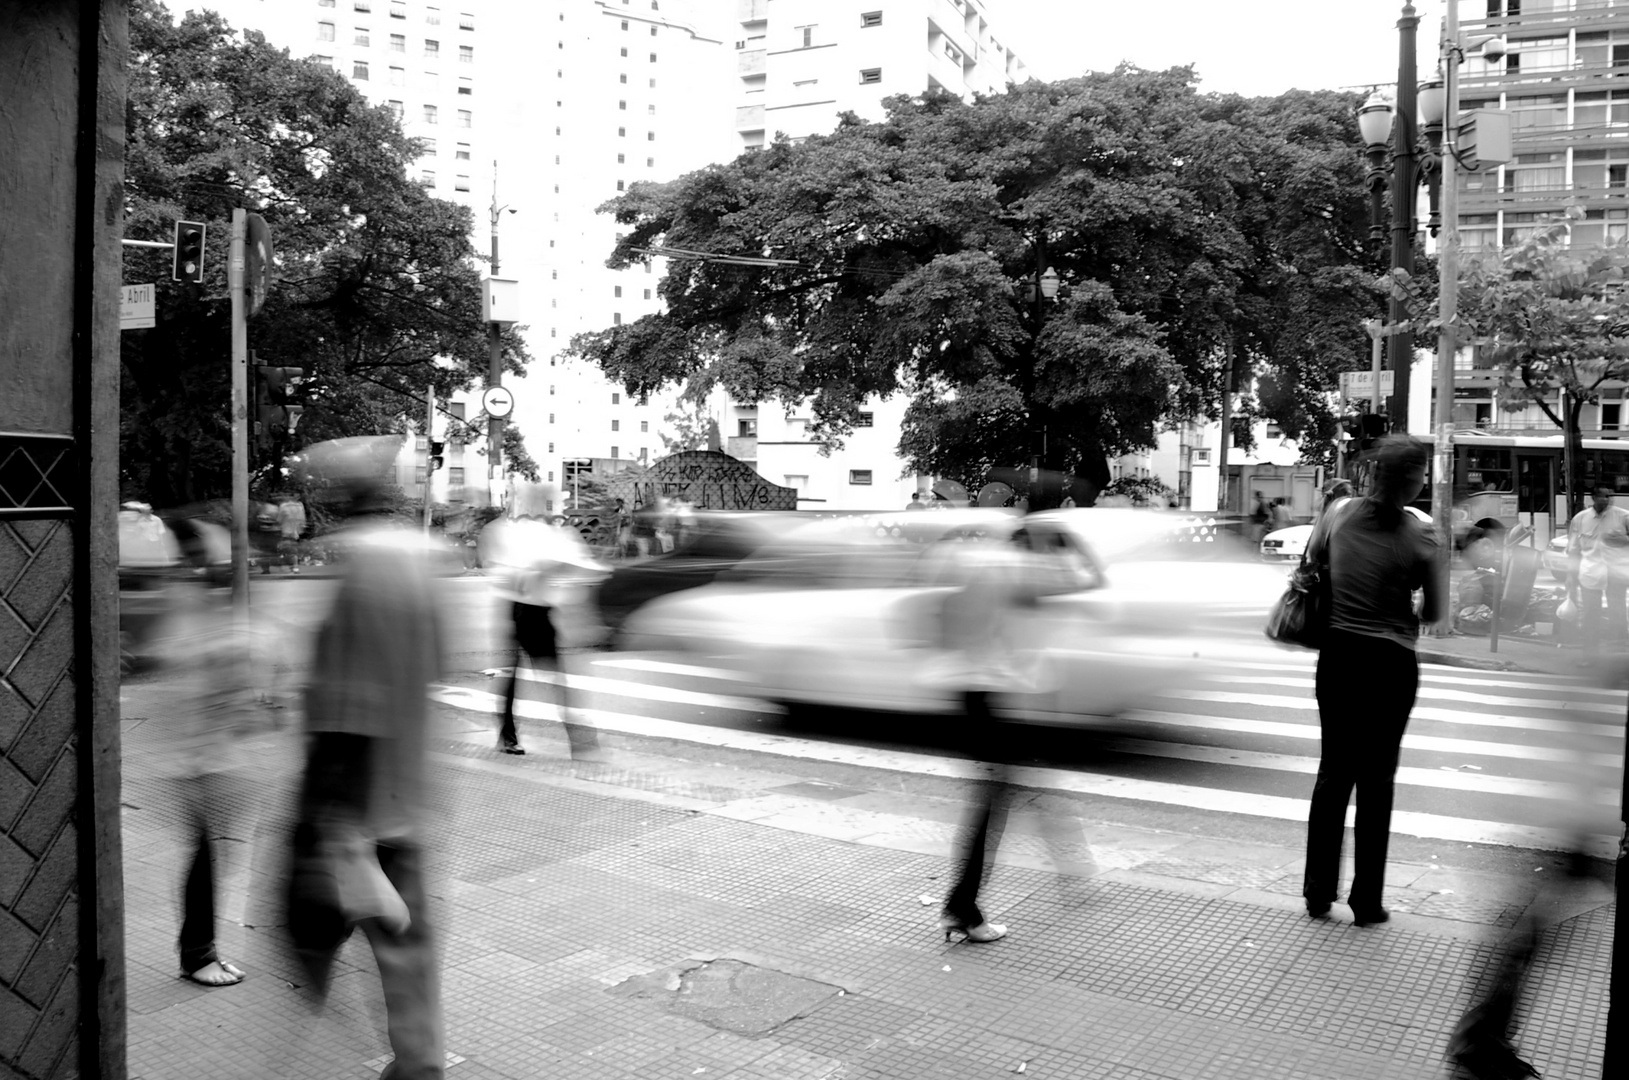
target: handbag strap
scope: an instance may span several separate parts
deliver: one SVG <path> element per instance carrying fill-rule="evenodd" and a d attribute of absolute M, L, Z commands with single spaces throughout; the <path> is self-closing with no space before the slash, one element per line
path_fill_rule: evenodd
<path fill-rule="evenodd" d="M 1301 565 L 1305 566 L 1311 560 L 1318 569 L 1327 570 L 1329 564 L 1328 551 L 1330 540 L 1334 533 L 1337 521 L 1350 505 L 1360 501 L 1355 497 L 1347 497 L 1332 505 L 1319 521 L 1306 547 L 1303 551 Z"/>

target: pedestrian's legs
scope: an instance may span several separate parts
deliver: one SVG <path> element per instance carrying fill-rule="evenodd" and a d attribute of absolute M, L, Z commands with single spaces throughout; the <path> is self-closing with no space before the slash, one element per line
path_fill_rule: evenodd
<path fill-rule="evenodd" d="M 514 706 L 519 675 L 519 669 L 525 657 L 525 651 L 518 647 L 514 650 L 513 668 L 506 682 L 498 736 L 498 745 L 500 750 L 511 751 L 520 749 L 514 714 Z"/>
<path fill-rule="evenodd" d="M 991 761 L 993 774 L 988 782 L 980 786 L 979 799 L 970 810 L 955 859 L 961 868 L 944 905 L 944 914 L 966 928 L 976 928 L 986 921 L 976 901 L 987 867 L 989 853 L 999 844 L 1007 813 L 1006 770 L 1004 760 Z M 994 756 L 1004 759 L 987 693 L 975 691 L 963 695 L 963 731 L 970 757 L 975 761 Z"/>
<path fill-rule="evenodd" d="M 444 1029 L 436 947 L 424 880 L 423 855 L 417 846 L 400 842 L 377 846 L 381 869 L 407 905 L 410 923 L 400 935 L 385 929 L 377 919 L 366 919 L 361 923 L 372 947 L 385 999 L 387 1032 L 395 1058 L 380 1080 L 442 1080 L 445 1066 Z"/>
<path fill-rule="evenodd" d="M 1625 586 L 1614 580 L 1609 582 L 1604 591 L 1609 628 L 1603 636 L 1616 647 L 1621 645 L 1629 633 L 1629 625 L 1626 625 L 1625 594 Z"/>
<path fill-rule="evenodd" d="M 1352 747 L 1357 765 L 1354 878 L 1348 901 L 1358 919 L 1371 922 L 1383 909 L 1383 892 L 1396 773 L 1403 734 L 1417 693 L 1418 665 L 1412 649 L 1374 638 L 1368 668 L 1375 688 L 1368 697 L 1369 722 L 1360 746 Z"/>
<path fill-rule="evenodd" d="M 202 819 L 196 817 L 193 824 L 194 836 L 193 856 L 184 879 L 182 900 L 183 914 L 179 938 L 180 963 L 183 973 L 191 974 L 217 961 L 215 946 L 215 889 L 213 859 L 208 831 Z"/>
<path fill-rule="evenodd" d="M 1601 608 L 1603 597 L 1602 590 L 1596 590 L 1579 587 L 1579 603 L 1582 610 L 1582 629 L 1584 640 L 1585 652 L 1594 653 L 1599 651 L 1601 638 Z"/>
<path fill-rule="evenodd" d="M 1347 807 L 1356 781 L 1353 753 L 1353 732 L 1359 728 L 1362 703 L 1352 689 L 1352 635 L 1333 632 L 1318 656 L 1315 682 L 1321 736 L 1319 765 L 1309 812 L 1303 891 L 1310 912 L 1326 911 L 1337 895 Z"/>

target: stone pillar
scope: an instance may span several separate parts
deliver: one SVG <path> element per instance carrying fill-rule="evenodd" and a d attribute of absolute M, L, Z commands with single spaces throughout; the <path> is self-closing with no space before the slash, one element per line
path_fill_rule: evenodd
<path fill-rule="evenodd" d="M 124 0 L 0 0 L 0 267 L 0 1074 L 30 1078 L 76 1077 L 121 1080 L 125 1076 L 123 909 L 119 811 L 117 508 L 118 367 L 127 14 Z"/>

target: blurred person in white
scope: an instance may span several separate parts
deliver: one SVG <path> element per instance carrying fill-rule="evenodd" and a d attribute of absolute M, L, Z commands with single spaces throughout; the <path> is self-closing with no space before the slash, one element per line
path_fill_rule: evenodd
<path fill-rule="evenodd" d="M 960 835 L 953 859 L 960 867 L 944 904 L 939 926 L 948 942 L 955 933 L 974 943 L 994 942 L 1008 935 L 1008 926 L 987 921 L 977 902 L 990 857 L 999 844 L 1009 808 L 1009 776 L 1012 760 L 1011 737 L 993 710 L 993 697 L 1018 686 L 1025 678 L 1017 624 L 1034 600 L 1036 585 L 1027 555 L 1018 545 L 991 541 L 967 541 L 962 549 L 962 584 L 945 598 L 941 612 L 940 643 L 948 658 L 941 677 L 948 680 L 961 705 L 955 733 L 968 759 L 988 765 L 988 779 L 980 787 Z"/>
<path fill-rule="evenodd" d="M 1423 488 L 1428 452 L 1423 443 L 1398 434 L 1382 441 L 1376 453 L 1374 490 L 1367 497 L 1333 507 L 1321 522 L 1308 549 L 1327 548 L 1331 596 L 1329 631 L 1318 657 L 1315 681 L 1321 736 L 1319 765 L 1309 814 L 1303 895 L 1310 917 L 1326 916 L 1336 896 L 1348 803 L 1356 792 L 1355 875 L 1347 901 L 1358 926 L 1384 923 L 1389 917 L 1382 903 L 1395 777 L 1401 742 L 1418 691 L 1417 641 L 1420 621 L 1437 622 L 1446 606 L 1446 570 L 1430 520 L 1409 506 Z M 1416 613 L 1412 596 L 1423 589 L 1423 611 Z"/>
<path fill-rule="evenodd" d="M 1604 598 L 1613 641 L 1622 641 L 1626 633 L 1625 597 L 1629 584 L 1629 512 L 1613 504 L 1613 488 L 1598 485 L 1592 492 L 1592 505 L 1572 519 L 1568 526 L 1569 593 L 1582 610 L 1585 647 L 1592 654 L 1598 652 L 1604 634 L 1601 627 L 1601 607 Z"/>
<path fill-rule="evenodd" d="M 418 531 L 392 524 L 383 488 L 401 441 L 399 435 L 336 439 L 306 450 L 306 467 L 346 522 L 335 538 L 344 551 L 344 572 L 330 610 L 318 631 L 306 701 L 307 752 L 298 805 L 294 868 L 289 880 L 289 922 L 299 956 L 320 992 L 325 990 L 334 954 L 359 924 L 371 946 L 384 994 L 388 1035 L 395 1058 L 382 1074 L 388 1080 L 440 1080 L 444 1069 L 444 1031 L 434 918 L 425 883 L 425 818 L 429 805 L 426 747 L 429 721 L 428 684 L 444 670 L 443 620 L 429 571 L 427 547 Z"/>
<path fill-rule="evenodd" d="M 159 659 L 185 695 L 178 709 L 159 723 L 165 736 L 160 758 L 176 781 L 191 836 L 190 860 L 182 882 L 182 919 L 178 943 L 182 978 L 206 987 L 230 986 L 244 980 L 243 970 L 217 954 L 217 913 L 235 894 L 226 884 L 238 877 L 256 823 L 259 792 L 251 769 L 249 741 L 269 727 L 266 712 L 260 705 L 248 626 L 233 618 L 230 583 L 212 563 L 204 531 L 209 525 L 179 519 L 171 523 L 182 553 L 182 576 L 171 590 L 176 603 L 158 648 Z"/>
<path fill-rule="evenodd" d="M 515 703 L 522 662 L 553 673 L 557 707 L 573 760 L 583 761 L 599 758 L 599 745 L 593 728 L 572 722 L 569 688 L 562 665 L 555 614 L 570 589 L 604 576 L 605 570 L 593 557 L 576 530 L 529 518 L 495 520 L 487 529 L 493 535 L 488 562 L 500 600 L 508 603 L 513 632 L 514 660 L 505 688 L 497 748 L 505 754 L 524 755 L 515 719 Z"/>

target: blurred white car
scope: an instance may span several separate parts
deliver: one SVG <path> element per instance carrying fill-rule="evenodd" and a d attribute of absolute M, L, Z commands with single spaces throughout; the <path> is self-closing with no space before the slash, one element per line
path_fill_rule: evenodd
<path fill-rule="evenodd" d="M 1260 544 L 1260 554 L 1263 559 L 1273 561 L 1299 560 L 1305 551 L 1313 532 L 1313 527 L 1310 523 L 1288 527 L 1271 532 L 1264 536 Z"/>
<path fill-rule="evenodd" d="M 1020 554 L 1033 605 L 1014 625 L 1010 646 L 1012 689 L 997 696 L 1002 712 L 1034 723 L 1073 723 L 1081 718 L 1119 715 L 1160 692 L 1178 687 L 1201 674 L 1193 640 L 1183 634 L 1192 597 L 1148 584 L 1194 576 L 1171 572 L 1171 564 L 1142 574 L 1140 585 L 1118 586 L 1085 536 L 1089 510 L 1022 516 L 1002 510 L 968 510 L 821 521 L 770 544 L 709 585 L 653 600 L 633 614 L 624 628 L 631 648 L 672 648 L 710 653 L 733 665 L 760 696 L 786 704 L 813 704 L 940 716 L 955 712 L 962 675 L 954 655 L 940 646 L 940 612 L 946 598 L 965 581 L 984 544 L 1004 545 Z M 1251 594 L 1262 616 L 1283 585 L 1280 574 Z M 1207 579 L 1227 580 L 1206 563 Z"/>
<path fill-rule="evenodd" d="M 1567 552 L 1569 537 L 1564 531 L 1550 540 L 1541 557 L 1543 565 L 1555 580 L 1563 583 L 1568 579 L 1569 563 Z"/>

